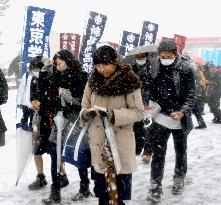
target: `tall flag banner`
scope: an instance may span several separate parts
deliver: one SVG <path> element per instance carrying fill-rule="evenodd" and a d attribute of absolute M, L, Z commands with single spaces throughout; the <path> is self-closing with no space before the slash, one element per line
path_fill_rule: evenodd
<path fill-rule="evenodd" d="M 22 59 L 22 67 L 20 75 L 20 77 L 25 73 L 29 70 L 28 69 L 31 59 L 36 56 L 41 56 L 50 57 L 49 55 L 50 51 L 49 44 L 49 36 L 53 20 L 55 15 L 55 11 L 43 8 L 29 6 L 27 9 L 25 25 L 24 33 L 23 38 Z"/>
<path fill-rule="evenodd" d="M 123 31 L 122 40 L 121 39 L 120 55 L 122 56 L 126 56 L 128 52 L 130 52 L 134 48 L 138 46 L 140 36 L 139 34 L 127 31 Z"/>
<path fill-rule="evenodd" d="M 70 51 L 77 60 L 79 53 L 80 41 L 80 37 L 82 37 L 78 34 L 70 33 L 60 33 L 60 49 L 66 49 Z"/>
<path fill-rule="evenodd" d="M 154 44 L 156 39 L 157 34 L 159 25 L 158 24 L 147 21 L 144 21 L 143 24 L 140 40 L 139 45 L 140 46 Z"/>
<path fill-rule="evenodd" d="M 89 14 L 89 17 L 86 29 L 86 33 L 83 37 L 81 47 L 79 58 L 79 59 L 82 64 L 83 70 L 89 73 L 90 73 L 93 67 L 93 61 L 92 56 L 96 49 L 96 45 L 97 43 L 101 38 L 104 31 L 107 19 L 107 16 L 91 11 Z"/>
<path fill-rule="evenodd" d="M 183 50 L 184 50 L 187 37 L 181 35 L 175 34 L 174 35 L 174 40 L 176 44 L 178 49 L 178 53 L 181 54 L 182 54 Z"/>

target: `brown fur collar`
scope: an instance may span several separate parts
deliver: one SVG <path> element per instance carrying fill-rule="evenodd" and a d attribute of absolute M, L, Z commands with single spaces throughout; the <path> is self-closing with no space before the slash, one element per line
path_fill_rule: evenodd
<path fill-rule="evenodd" d="M 89 86 L 95 94 L 102 96 L 104 95 L 111 96 L 115 96 L 126 95 L 133 92 L 141 87 L 141 83 L 138 76 L 132 71 L 131 67 L 127 65 L 123 65 L 118 67 L 116 72 L 111 78 L 107 79 L 104 77 L 95 69 L 89 79 Z"/>

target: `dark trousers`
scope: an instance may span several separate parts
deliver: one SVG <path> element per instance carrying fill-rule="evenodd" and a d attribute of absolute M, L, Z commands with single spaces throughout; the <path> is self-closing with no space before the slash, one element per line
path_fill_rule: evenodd
<path fill-rule="evenodd" d="M 57 159 L 56 144 L 52 142 L 51 141 L 48 145 L 48 154 L 50 154 L 51 160 L 51 171 L 52 183 L 55 185 L 59 186 L 58 178 L 57 165 Z"/>
<path fill-rule="evenodd" d="M 214 117 L 215 118 L 219 120 L 221 120 L 221 116 L 220 103 L 220 97 L 219 95 L 215 96 L 216 95 L 212 96 L 208 99 L 208 104 L 212 113 L 213 113 Z"/>
<path fill-rule="evenodd" d="M 120 174 L 116 176 L 117 181 L 118 197 L 121 200 L 129 200 L 131 199 L 132 183 L 132 174 Z M 107 187 L 104 174 L 99 174 L 101 173 L 94 172 L 94 192 L 96 197 L 104 201 L 109 201 L 109 197 L 107 189 Z"/>
<path fill-rule="evenodd" d="M 172 133 L 173 137 L 175 153 L 176 155 L 174 175 L 176 177 L 185 177 L 187 170 L 187 137 L 181 129 L 177 130 L 172 130 L 160 125 L 156 123 L 154 123 L 151 128 L 152 142 L 152 147 L 153 153 L 151 167 L 151 183 L 156 183 L 160 186 L 163 178 L 164 170 L 165 159 L 167 147 L 167 143 L 171 133 Z"/>
<path fill-rule="evenodd" d="M 87 185 L 85 184 L 89 184 L 88 169 L 89 168 L 78 168 L 78 171 L 81 183 Z"/>
<path fill-rule="evenodd" d="M 143 121 L 139 121 L 141 122 L 135 122 L 133 128 L 135 134 L 136 146 L 136 155 L 139 155 L 142 151 L 144 148 L 144 153 L 147 154 L 152 154 L 151 141 L 151 140 L 148 129 L 144 129 L 144 125 Z"/>
<path fill-rule="evenodd" d="M 203 106 L 203 101 L 201 97 L 198 97 L 198 99 L 192 111 L 196 118 L 199 124 L 204 124 L 205 122 L 202 115 L 203 113 L 204 108 L 203 110 L 203 108 L 204 104 Z"/>
<path fill-rule="evenodd" d="M 0 133 L 0 146 L 4 146 L 5 144 L 5 132 L 1 132 L 3 133 Z"/>

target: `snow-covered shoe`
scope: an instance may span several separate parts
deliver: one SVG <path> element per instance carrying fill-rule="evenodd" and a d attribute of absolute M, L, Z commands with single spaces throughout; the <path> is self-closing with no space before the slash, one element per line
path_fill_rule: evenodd
<path fill-rule="evenodd" d="M 184 188 L 184 178 L 182 177 L 174 177 L 172 190 L 172 194 L 177 195 L 183 194 L 182 193 Z"/>
<path fill-rule="evenodd" d="M 146 199 L 147 201 L 151 201 L 155 203 L 156 203 L 160 202 L 162 193 L 162 187 L 159 185 L 158 184 L 155 188 L 151 188 L 150 190 L 150 194 L 148 195 Z"/>
<path fill-rule="evenodd" d="M 43 174 L 38 174 L 35 181 L 28 186 L 29 190 L 37 190 L 47 185 L 47 180 L 46 182 L 45 175 Z"/>
<path fill-rule="evenodd" d="M 84 183 L 80 182 L 80 188 L 78 193 L 73 195 L 71 198 L 73 201 L 80 201 L 85 200 L 83 199 L 90 197 L 88 196 L 92 196 L 92 194 L 89 189 L 89 181 L 88 183 Z"/>
<path fill-rule="evenodd" d="M 61 196 L 60 189 L 61 191 L 60 185 L 56 185 L 52 184 L 51 187 L 51 191 L 50 195 L 48 199 L 43 199 L 42 202 L 44 205 L 48 205 L 59 204 L 61 201 Z"/>
<path fill-rule="evenodd" d="M 60 173 L 59 173 L 58 176 L 58 181 L 60 184 L 61 188 L 62 188 L 66 187 L 69 183 L 69 181 L 65 172 L 64 174 Z"/>
<path fill-rule="evenodd" d="M 146 163 L 149 163 L 151 160 L 152 155 L 148 154 L 143 154 L 142 157 L 142 161 Z"/>

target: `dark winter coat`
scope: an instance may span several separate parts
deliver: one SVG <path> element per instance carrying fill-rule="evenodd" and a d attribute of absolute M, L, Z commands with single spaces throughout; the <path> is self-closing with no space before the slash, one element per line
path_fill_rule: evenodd
<path fill-rule="evenodd" d="M 77 71 L 73 68 L 69 68 L 62 73 L 58 72 L 57 73 L 54 79 L 53 86 L 53 99 L 54 117 L 58 111 L 63 111 L 64 117 L 71 120 L 74 116 L 74 119 L 79 113 L 81 109 L 81 102 L 84 90 L 86 84 L 88 79 L 88 75 L 86 72 L 82 71 L 81 72 Z M 62 107 L 61 100 L 59 96 L 59 87 L 64 88 L 70 90 L 71 94 L 73 98 L 74 99 L 72 103 L 67 103 L 66 101 L 66 106 Z"/>
<path fill-rule="evenodd" d="M 117 147 L 122 167 L 120 174 L 126 174 L 134 172 L 136 168 L 135 141 L 133 129 L 133 123 L 142 120 L 144 112 L 143 111 L 143 106 L 140 88 L 141 84 L 137 75 L 132 71 L 130 67 L 118 67 L 116 73 L 111 78 L 107 79 L 105 78 L 95 70 L 92 74 L 85 88 L 82 104 L 81 116 L 85 110 L 99 106 L 112 109 L 114 114 L 113 130 L 114 130 Z M 96 172 L 104 174 L 105 164 L 102 157 L 104 142 L 104 130 L 102 122 L 97 115 L 92 121 L 89 130 L 89 141 L 91 152 L 92 164 Z"/>
<path fill-rule="evenodd" d="M 187 63 L 181 61 L 180 57 L 178 57 L 173 64 L 167 68 L 160 63 L 160 59 L 158 58 L 153 62 L 148 80 L 148 88 L 151 100 L 157 102 L 161 107 L 163 114 L 170 115 L 171 112 L 180 111 L 186 115 L 181 119 L 181 123 L 183 131 L 187 134 L 192 130 L 193 126 L 191 115 L 191 112 L 196 102 L 197 97 L 196 90 L 195 80 L 193 71 Z"/>
<path fill-rule="evenodd" d="M 8 98 L 8 85 L 6 80 L 4 74 L 0 68 L 0 105 L 5 104 L 7 102 Z M 1 110 L 0 113 L 0 133 L 2 133 L 6 131 L 7 129 L 5 125 L 4 121 L 1 114 Z"/>
<path fill-rule="evenodd" d="M 209 80 L 209 84 L 206 91 L 206 96 L 209 98 L 213 98 L 213 96 L 220 97 L 221 97 L 221 74 L 219 73 L 210 73 L 208 77 L 209 77 L 208 80 Z"/>
<path fill-rule="evenodd" d="M 149 101 L 148 89 L 147 90 L 148 82 L 147 84 L 148 77 L 150 70 L 149 63 L 147 66 L 146 64 L 143 66 L 137 65 L 139 64 L 134 64 L 132 67 L 133 70 L 138 76 L 139 77 L 142 84 L 141 90 L 142 98 L 144 106 L 147 106 Z"/>
<path fill-rule="evenodd" d="M 41 104 L 40 103 L 40 108 L 39 115 L 48 115 L 52 112 L 51 93 L 51 87 L 49 79 L 47 72 L 40 72 L 39 74 L 39 78 L 33 76 L 31 83 L 30 94 L 30 101 L 38 100 Z"/>

